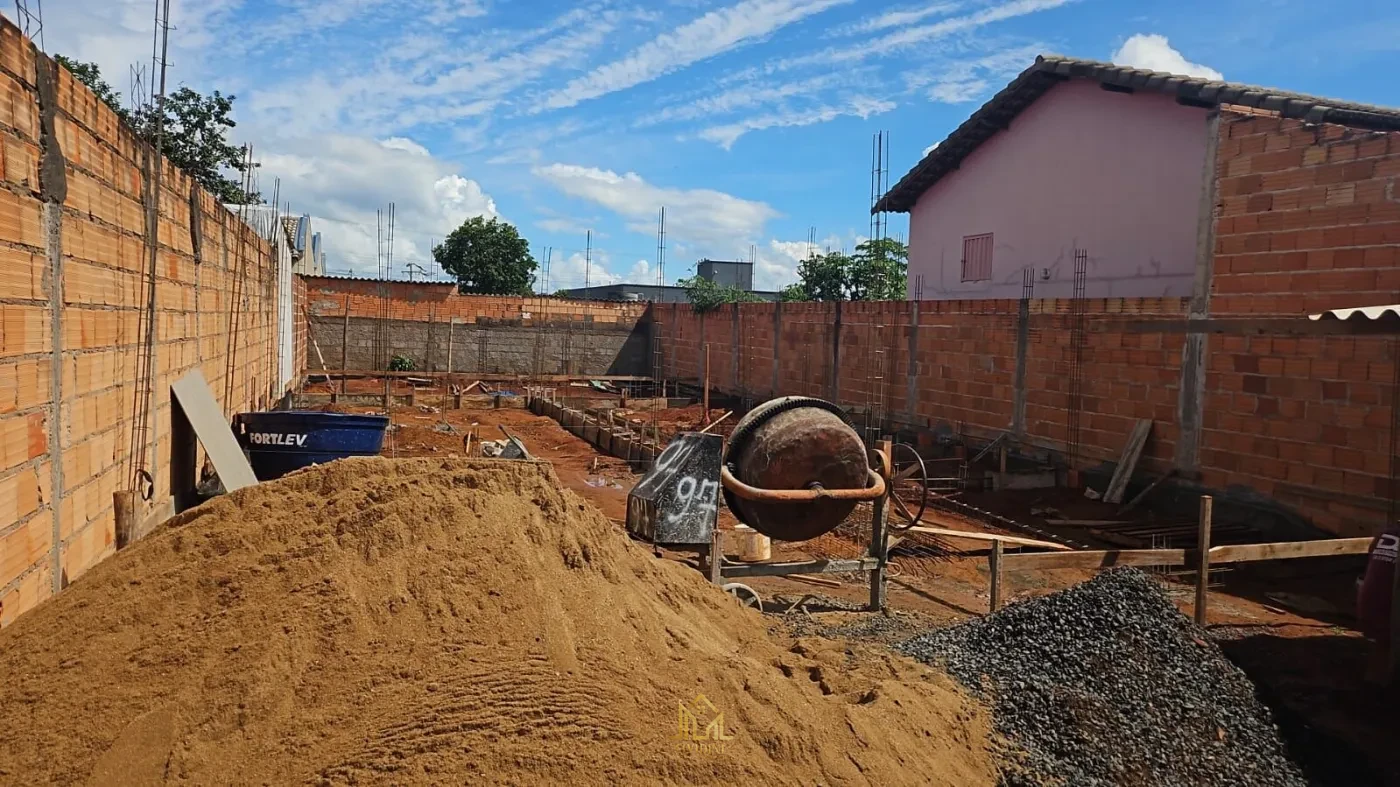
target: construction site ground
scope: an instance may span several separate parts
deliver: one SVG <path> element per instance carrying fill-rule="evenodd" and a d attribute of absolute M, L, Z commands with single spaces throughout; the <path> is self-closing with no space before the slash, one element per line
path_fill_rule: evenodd
<path fill-rule="evenodd" d="M 1328 758 L 1347 751 L 1400 774 L 1400 759 L 1391 743 L 1400 733 L 1400 725 L 1386 698 L 1362 682 L 1369 650 L 1351 621 L 1356 565 L 1322 559 L 1233 572 L 1214 579 L 1209 597 L 1210 629 L 1228 655 L 1250 674 L 1283 723 L 1309 738 L 1314 755 Z M 620 528 L 624 527 L 627 494 L 640 476 L 626 461 L 603 454 L 553 421 L 518 408 L 460 409 L 422 404 L 395 408 L 383 453 L 391 457 L 444 457 L 462 454 L 464 437 L 474 429 L 480 439 L 500 439 L 502 425 L 536 457 L 552 463 L 561 482 L 593 504 Z M 936 623 L 953 623 L 988 611 L 989 577 L 984 541 L 938 544 L 915 536 L 932 547 L 893 556 L 888 591 L 889 609 Z M 744 580 L 770 602 L 769 608 L 784 609 L 809 596 L 800 614 L 830 632 L 868 613 L 848 611 L 868 602 L 869 590 L 862 576 L 825 576 L 816 582 L 782 577 L 755 577 Z M 1059 489 L 967 493 L 966 502 L 1024 523 L 1038 521 L 1030 512 L 1051 509 L 1060 517 L 1102 518 L 1117 508 Z M 773 543 L 773 560 L 859 556 L 868 537 L 869 508 L 858 509 L 839 529 L 807 543 Z M 1055 592 L 1091 578 L 1092 573 L 1080 569 L 1007 573 L 1003 590 L 1004 603 Z M 970 532 L 1022 535 L 955 512 L 930 508 L 922 524 Z M 662 435 L 697 428 L 705 418 L 699 405 L 655 412 Z M 1160 576 L 1169 596 L 1189 616 L 1193 603 L 1192 577 Z M 664 550 L 664 557 L 699 567 L 695 553 Z M 726 509 L 720 508 L 720 529 L 731 529 L 738 523 Z M 1145 506 L 1130 515 L 1148 522 L 1157 515 Z M 383 412 L 372 408 L 337 406 L 344 412 Z M 633 414 L 651 428 L 652 412 Z M 969 557 L 939 551 L 950 544 Z"/>

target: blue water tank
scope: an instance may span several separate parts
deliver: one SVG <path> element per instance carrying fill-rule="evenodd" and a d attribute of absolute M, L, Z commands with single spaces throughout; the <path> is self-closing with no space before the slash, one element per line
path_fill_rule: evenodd
<path fill-rule="evenodd" d="M 278 478 L 294 470 L 351 456 L 377 456 L 380 452 L 390 417 L 383 415 L 359 415 L 306 411 L 272 411 L 237 414 L 234 423 L 235 432 L 240 443 L 248 453 L 251 466 L 257 478 L 262 481 Z"/>

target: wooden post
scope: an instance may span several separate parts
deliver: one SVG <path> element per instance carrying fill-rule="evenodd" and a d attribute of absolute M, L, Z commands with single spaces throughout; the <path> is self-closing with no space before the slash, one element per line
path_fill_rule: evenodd
<path fill-rule="evenodd" d="M 115 515 L 115 536 L 117 549 L 123 549 L 131 543 L 135 534 L 136 522 L 136 492 L 128 490 L 122 490 L 113 492 Z"/>
<path fill-rule="evenodd" d="M 722 580 L 721 568 L 722 560 L 722 546 L 723 542 L 722 533 L 716 521 L 713 527 L 712 537 L 707 559 L 707 566 L 710 583 L 721 584 Z"/>
<path fill-rule="evenodd" d="M 435 317 L 436 305 L 430 305 L 429 319 L 429 323 L 427 331 L 427 339 L 425 351 L 425 361 L 424 366 L 426 370 L 430 372 L 435 371 L 433 363 L 433 356 Z"/>
<path fill-rule="evenodd" d="M 1386 686 L 1394 686 L 1400 678 L 1400 555 L 1392 563 L 1392 594 L 1390 612 L 1389 641 L 1385 643 L 1386 659 L 1384 680 Z"/>
<path fill-rule="evenodd" d="M 993 542 L 989 558 L 990 590 L 990 612 L 997 613 L 1001 605 L 1001 596 L 1003 571 L 1002 567 L 1003 541 L 999 539 Z"/>
<path fill-rule="evenodd" d="M 453 369 L 453 345 L 454 335 L 455 317 L 449 317 L 449 328 L 447 346 L 447 360 L 446 369 L 449 379 Z"/>
<path fill-rule="evenodd" d="M 1004 476 L 1007 472 L 1008 451 L 1004 442 L 999 448 L 999 471 Z"/>
<path fill-rule="evenodd" d="M 1209 554 L 1212 520 L 1213 498 L 1209 496 L 1201 496 L 1200 503 L 1198 545 L 1198 557 L 1194 617 L 1196 625 L 1205 627 L 1207 618 L 1207 600 L 1210 560 Z"/>
<path fill-rule="evenodd" d="M 341 368 L 342 372 L 350 368 L 348 361 L 348 331 L 350 320 L 350 294 L 345 295 L 345 305 L 342 332 L 342 347 Z M 340 382 L 340 394 L 346 393 L 347 378 L 343 373 Z"/>
<path fill-rule="evenodd" d="M 702 396 L 702 404 L 705 426 L 709 424 L 710 399 L 709 394 L 709 344 L 704 344 L 704 376 Z"/>
<path fill-rule="evenodd" d="M 888 546 L 887 539 L 888 504 L 892 488 L 892 479 L 886 474 L 886 494 L 875 500 L 873 504 L 872 533 L 870 556 L 876 559 L 877 564 L 874 570 L 870 572 L 870 611 L 883 611 L 886 605 L 886 589 L 885 560 Z M 892 443 L 888 440 L 880 440 L 877 445 L 878 450 L 888 459 L 892 456 Z M 884 460 L 880 472 L 885 473 Z"/>

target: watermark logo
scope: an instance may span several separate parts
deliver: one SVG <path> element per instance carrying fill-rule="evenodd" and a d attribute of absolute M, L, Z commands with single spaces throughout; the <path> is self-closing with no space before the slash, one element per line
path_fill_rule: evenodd
<path fill-rule="evenodd" d="M 678 724 L 677 739 L 683 748 L 710 751 L 723 748 L 734 738 L 726 730 L 724 713 L 703 694 L 699 694 L 689 703 L 678 701 Z"/>

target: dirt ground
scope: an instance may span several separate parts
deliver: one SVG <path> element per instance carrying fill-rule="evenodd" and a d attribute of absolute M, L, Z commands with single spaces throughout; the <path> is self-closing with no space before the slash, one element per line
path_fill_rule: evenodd
<path fill-rule="evenodd" d="M 1295 565 L 1226 573 L 1214 578 L 1208 598 L 1210 626 L 1273 701 L 1317 749 L 1334 751 L 1338 740 L 1355 749 L 1359 758 L 1400 770 L 1400 758 L 1389 743 L 1400 731 L 1394 713 L 1376 713 L 1377 696 L 1360 684 L 1361 666 L 1337 668 L 1336 657 L 1348 663 L 1364 658 L 1365 644 L 1348 620 L 1354 572 L 1349 564 L 1291 561 Z M 552 420 L 515 409 L 430 412 L 431 407 L 394 409 L 395 428 L 384 452 L 391 456 L 446 456 L 461 452 L 463 437 L 474 423 L 481 437 L 498 440 L 502 424 L 538 458 L 552 462 L 562 483 L 594 504 L 610 521 L 623 525 L 627 494 L 639 477 L 624 461 L 603 455 Z M 953 622 L 986 612 L 989 603 L 986 543 L 948 541 L 913 535 L 892 553 L 888 598 L 890 608 L 936 622 Z M 1045 517 L 1032 517 L 1031 508 L 1059 518 L 1104 518 L 1118 507 L 1092 501 L 1062 489 L 967 493 L 964 501 L 1020 521 L 1043 522 Z M 840 528 L 808 543 L 774 543 L 773 558 L 790 560 L 859 556 L 868 545 L 869 507 L 859 508 Z M 834 577 L 839 587 L 774 576 L 745 580 L 766 598 L 794 599 L 813 593 L 853 605 L 868 603 L 869 591 L 860 576 Z M 1090 571 L 1061 570 L 1007 574 L 1002 597 L 1008 602 L 1050 593 L 1089 579 Z M 971 532 L 1027 535 L 997 528 L 960 512 L 933 508 L 921 524 Z M 694 429 L 705 417 L 698 406 L 660 411 L 658 421 L 664 431 Z M 1195 596 L 1191 577 L 1160 574 L 1161 583 L 1185 614 L 1191 614 Z M 1129 515 L 1136 521 L 1174 521 L 1143 508 Z M 694 553 L 667 553 L 667 557 L 699 567 Z M 1044 527 L 1064 535 L 1084 537 L 1082 529 Z M 737 522 L 722 508 L 720 528 L 732 528 Z"/>
<path fill-rule="evenodd" d="M 991 785 L 997 781 L 988 712 L 945 674 L 883 650 L 826 639 L 771 637 L 770 620 L 738 606 L 694 571 L 671 561 L 657 560 L 564 486 L 544 463 L 435 458 L 397 461 L 353 457 L 224 495 L 183 513 L 88 573 L 80 582 L 1 632 L 0 785 L 85 784 L 773 784 Z"/>

